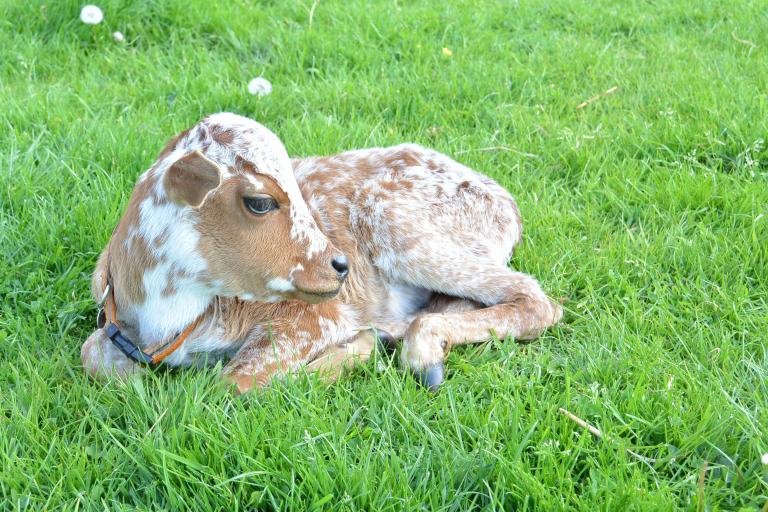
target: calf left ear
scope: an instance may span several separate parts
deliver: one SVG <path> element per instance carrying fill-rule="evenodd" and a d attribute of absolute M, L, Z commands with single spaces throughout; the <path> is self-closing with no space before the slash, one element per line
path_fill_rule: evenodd
<path fill-rule="evenodd" d="M 181 158 L 171 165 L 164 175 L 163 185 L 167 195 L 174 202 L 181 205 L 186 205 L 196 208 L 202 205 L 208 193 L 219 186 L 221 179 L 218 165 L 206 157 L 199 151 L 195 151 Z"/>

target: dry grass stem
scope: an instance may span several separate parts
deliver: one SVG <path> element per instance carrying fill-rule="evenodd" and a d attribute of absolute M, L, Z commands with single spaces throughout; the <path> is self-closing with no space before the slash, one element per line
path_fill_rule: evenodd
<path fill-rule="evenodd" d="M 699 475 L 698 484 L 698 490 L 697 494 L 698 498 L 697 509 L 699 512 L 703 512 L 704 508 L 704 493 L 706 473 L 708 468 L 708 461 L 705 460 L 702 467 Z"/>
<path fill-rule="evenodd" d="M 611 442 L 612 440 L 603 435 L 599 429 L 563 408 L 559 408 L 559 412 L 570 420 L 587 430 L 596 437 Z M 656 463 L 657 459 L 644 456 L 639 454 L 631 449 L 625 448 L 625 450 L 630 456 L 647 464 L 651 465 Z"/>
<path fill-rule="evenodd" d="M 594 102 L 603 97 L 614 93 L 618 90 L 618 86 L 614 86 L 602 93 L 596 95 L 590 98 L 576 106 L 576 109 L 579 110 Z"/>

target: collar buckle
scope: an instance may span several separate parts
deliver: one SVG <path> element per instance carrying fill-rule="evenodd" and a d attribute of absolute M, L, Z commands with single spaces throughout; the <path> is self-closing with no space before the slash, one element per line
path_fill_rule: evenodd
<path fill-rule="evenodd" d="M 123 335 L 118 326 L 111 322 L 106 328 L 106 334 L 115 346 L 127 356 L 131 359 L 141 364 L 154 365 L 153 357 L 144 352 L 128 338 Z"/>

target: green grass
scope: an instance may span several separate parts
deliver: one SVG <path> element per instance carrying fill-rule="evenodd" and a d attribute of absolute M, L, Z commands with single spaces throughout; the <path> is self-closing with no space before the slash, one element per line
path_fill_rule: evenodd
<path fill-rule="evenodd" d="M 768 501 L 768 468 L 759 460 L 768 450 L 768 59 L 768 10 L 762 1 L 672 1 L 593 2 L 582 0 L 539 2 L 320 1 L 309 25 L 311 2 L 101 1 L 106 21 L 93 27 L 80 23 L 78 1 L 5 1 L 0 4 L 0 497 L 2 510 L 43 509 L 347 510 L 464 509 L 694 510 L 759 509 Z M 245 114 L 274 129 L 294 155 L 333 153 L 344 149 L 412 141 L 438 148 L 500 181 L 518 198 L 525 223 L 525 240 L 512 265 L 540 278 L 550 295 L 568 297 L 564 323 L 527 347 L 508 341 L 454 351 L 448 360 L 448 380 L 437 396 L 426 393 L 389 363 L 381 373 L 373 365 L 330 387 L 302 377 L 242 398 L 232 397 L 211 371 L 162 372 L 125 384 L 92 384 L 79 369 L 79 346 L 93 327 L 96 311 L 88 293 L 90 270 L 125 206 L 136 176 L 150 165 L 167 138 L 209 113 L 224 110 Z M 610 440 L 597 440 L 556 412 L 562 406 L 600 428 Z M 274 84 L 274 93 L 260 99 L 246 93 L 248 79 L 262 74 Z M 614 86 L 620 89 L 577 111 L 577 104 Z M 628 447 L 658 462 L 646 464 L 625 452 Z M 111 39 L 114 29 L 127 35 L 123 46 Z"/>

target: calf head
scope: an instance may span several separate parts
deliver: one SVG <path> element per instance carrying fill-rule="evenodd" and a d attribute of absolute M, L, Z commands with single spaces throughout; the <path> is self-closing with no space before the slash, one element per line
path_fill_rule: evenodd
<path fill-rule="evenodd" d="M 140 179 L 137 189 L 144 188 L 146 197 L 140 200 L 138 226 L 127 229 L 135 236 L 141 236 L 159 262 L 174 268 L 172 272 L 181 281 L 207 290 L 216 295 L 239 297 L 246 300 L 271 301 L 297 299 L 315 303 L 336 295 L 347 273 L 346 258 L 337 251 L 317 226 L 300 192 L 285 148 L 273 133 L 255 121 L 233 114 L 223 113 L 210 116 L 172 140 L 151 169 Z"/>

